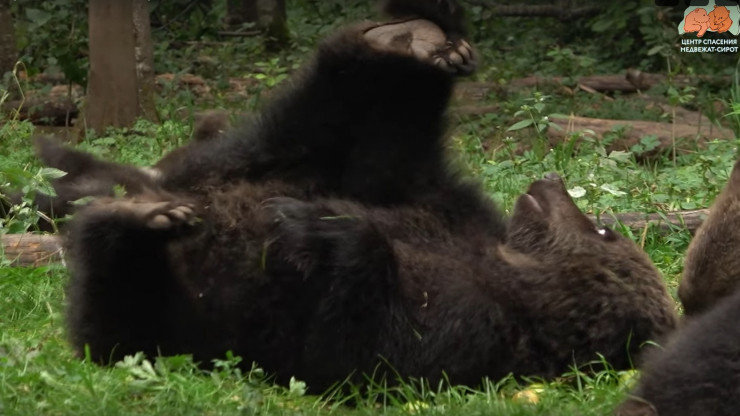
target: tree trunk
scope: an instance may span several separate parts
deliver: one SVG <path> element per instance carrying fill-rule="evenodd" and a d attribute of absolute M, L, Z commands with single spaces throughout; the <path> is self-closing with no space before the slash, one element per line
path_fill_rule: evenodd
<path fill-rule="evenodd" d="M 0 0 L 0 78 L 5 73 L 13 70 L 17 57 L 17 51 L 13 23 L 10 11 L 10 0 Z"/>
<path fill-rule="evenodd" d="M 127 1 L 89 0 L 89 34 L 90 68 L 86 105 L 83 111 L 84 127 L 101 132 L 108 127 L 131 127 L 138 116 L 156 119 L 153 99 L 154 90 L 151 37 L 149 30 L 149 14 L 146 1 L 142 0 Z"/>
<path fill-rule="evenodd" d="M 287 26 L 287 21 L 285 4 L 285 0 L 257 0 L 259 17 L 258 26 L 266 30 L 267 40 L 266 45 L 271 49 L 279 49 L 286 45 L 289 38 L 289 34 Z"/>
<path fill-rule="evenodd" d="M 136 71 L 138 83 L 139 116 L 154 122 L 158 121 L 155 102 L 155 91 L 156 91 L 153 56 L 153 47 L 152 43 L 149 5 L 147 0 L 133 0 L 133 16 L 134 30 Z"/>
<path fill-rule="evenodd" d="M 257 0 L 227 0 L 227 9 L 226 24 L 229 26 L 238 26 L 247 23 L 257 23 L 259 17 L 257 10 Z"/>

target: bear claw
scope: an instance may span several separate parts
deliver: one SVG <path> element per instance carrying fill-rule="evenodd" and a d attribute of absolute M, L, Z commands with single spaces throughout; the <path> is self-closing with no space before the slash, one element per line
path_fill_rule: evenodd
<path fill-rule="evenodd" d="M 195 206 L 189 203 L 174 201 L 154 201 L 141 198 L 128 198 L 124 199 L 104 198 L 99 198 L 91 205 L 91 209 L 111 215 L 121 215 L 133 219 L 141 224 L 145 227 L 154 230 L 165 230 L 174 228 L 185 225 L 193 225 L 197 217 L 196 218 Z"/>
<path fill-rule="evenodd" d="M 372 27 L 364 32 L 365 38 L 376 48 L 382 50 L 388 50 L 413 56 L 422 61 L 426 61 L 446 71 L 461 75 L 466 75 L 474 72 L 476 65 L 475 52 L 468 42 L 463 39 L 449 40 L 440 27 L 429 21 L 421 19 L 414 19 L 409 21 L 393 22 Z"/>

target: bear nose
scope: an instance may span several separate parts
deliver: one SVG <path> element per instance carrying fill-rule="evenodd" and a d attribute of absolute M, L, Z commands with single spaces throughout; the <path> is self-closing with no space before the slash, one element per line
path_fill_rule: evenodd
<path fill-rule="evenodd" d="M 544 178 L 548 180 L 555 181 L 560 181 L 561 179 L 559 175 L 557 173 L 553 172 L 548 172 L 550 173 L 545 174 Z"/>

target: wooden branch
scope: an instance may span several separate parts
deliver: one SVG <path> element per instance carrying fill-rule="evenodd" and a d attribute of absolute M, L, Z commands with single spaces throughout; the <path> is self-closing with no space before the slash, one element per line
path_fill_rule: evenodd
<path fill-rule="evenodd" d="M 662 82 L 666 79 L 665 75 L 646 73 L 633 69 L 629 69 L 623 74 L 615 74 L 584 76 L 575 78 L 563 77 L 531 76 L 509 80 L 503 84 L 496 82 L 462 82 L 457 84 L 454 91 L 455 99 L 463 102 L 481 100 L 493 93 L 498 94 L 521 88 L 536 88 L 546 86 L 579 86 L 584 90 L 591 90 L 604 93 L 618 91 L 629 93 L 646 90 Z M 724 76 L 692 75 L 694 76 L 674 76 L 671 82 L 678 86 L 697 85 L 701 82 L 720 87 L 728 88 L 731 82 L 730 77 Z"/>
<path fill-rule="evenodd" d="M 179 47 L 183 45 L 191 46 L 206 47 L 225 47 L 233 44 L 233 41 L 208 41 L 201 40 L 197 41 L 172 41 L 172 46 Z"/>
<path fill-rule="evenodd" d="M 642 76 L 631 81 L 624 75 L 601 75 L 583 76 L 575 79 L 564 77 L 549 77 L 531 76 L 512 80 L 506 85 L 510 87 L 537 87 L 547 85 L 562 85 L 575 83 L 600 92 L 609 92 L 618 91 L 630 93 L 648 89 L 662 81 L 664 77 L 660 75 L 646 74 L 642 72 Z"/>
<path fill-rule="evenodd" d="M 576 18 L 595 15 L 603 9 L 596 6 L 590 6 L 574 8 L 568 7 L 565 1 L 560 3 L 551 5 L 495 5 L 487 1 L 479 0 L 465 0 L 468 4 L 480 6 L 490 11 L 495 15 L 500 16 L 544 17 L 553 17 L 563 21 L 567 21 Z"/>
<path fill-rule="evenodd" d="M 262 34 L 262 31 L 258 30 L 252 30 L 248 31 L 221 31 L 217 32 L 219 36 L 238 37 L 249 37 L 256 36 Z"/>
<path fill-rule="evenodd" d="M 612 226 L 619 222 L 632 229 L 638 230 L 644 228 L 649 225 L 657 225 L 662 231 L 667 232 L 673 231 L 675 228 L 684 229 L 688 229 L 693 235 L 709 213 L 709 209 L 701 209 L 699 210 L 694 210 L 671 212 L 663 214 L 653 213 L 649 214 L 643 213 L 622 213 L 606 214 L 600 215 L 598 219 L 596 215 L 591 214 L 587 215 L 591 220 L 603 225 Z"/>
<path fill-rule="evenodd" d="M 28 234 L 8 234 L 0 236 L 4 258 L 11 261 L 11 265 L 16 266 L 31 266 L 36 267 L 62 261 L 62 249 L 60 236 L 52 235 Z"/>
<path fill-rule="evenodd" d="M 562 118 L 554 118 L 550 119 L 562 129 L 551 128 L 547 129 L 547 135 L 552 145 L 556 144 L 573 133 L 588 130 L 593 131 L 597 137 L 603 138 L 605 134 L 612 133 L 616 131 L 620 133 L 620 137 L 614 140 L 608 150 L 628 150 L 636 144 L 640 143 L 641 138 L 650 135 L 656 136 L 660 143 L 658 147 L 644 156 L 656 154 L 673 146 L 673 137 L 677 138 L 677 147 L 689 146 L 693 150 L 694 146 L 715 138 L 724 139 L 730 139 L 734 138 L 733 132 L 726 128 L 707 123 L 700 126 L 682 123 L 668 123 L 634 120 L 619 120 L 590 118 L 574 116 Z"/>
<path fill-rule="evenodd" d="M 34 97 L 24 101 L 14 100 L 3 103 L 1 110 L 12 118 L 16 117 L 20 120 L 27 120 L 37 125 L 60 126 L 65 126 L 70 125 L 71 120 L 76 118 L 79 112 L 78 108 L 74 101 L 68 98 L 62 98 Z"/>
<path fill-rule="evenodd" d="M 495 113 L 501 110 L 501 106 L 493 104 L 495 105 L 486 105 L 482 106 L 474 105 L 461 105 L 452 107 L 451 110 L 452 114 L 455 114 L 459 116 L 476 116 Z"/>

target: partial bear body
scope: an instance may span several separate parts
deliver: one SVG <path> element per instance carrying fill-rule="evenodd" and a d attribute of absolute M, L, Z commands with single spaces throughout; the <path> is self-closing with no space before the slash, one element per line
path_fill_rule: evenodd
<path fill-rule="evenodd" d="M 678 293 L 687 315 L 695 315 L 705 311 L 717 304 L 719 300 L 735 292 L 740 282 L 740 233 L 735 231 L 740 229 L 740 162 L 736 162 L 727 184 L 710 208 L 710 213 L 697 231 L 691 242 L 686 255 L 684 270 Z"/>
<path fill-rule="evenodd" d="M 148 354 L 190 353 L 205 364 L 231 350 L 249 366 L 254 360 L 283 383 L 293 376 L 306 381 L 314 393 L 348 378 L 363 381 L 363 374 L 390 375 L 386 362 L 401 376 L 440 380 L 443 370 L 452 383 L 478 384 L 482 377 L 500 378 L 509 374 L 552 377 L 602 355 L 617 368 L 627 368 L 643 342 L 658 339 L 675 327 L 676 314 L 661 277 L 644 253 L 631 241 L 608 230 L 598 230 L 575 206 L 557 175 L 535 182 L 520 199 L 509 222 L 475 184 L 469 184 L 448 168 L 444 148 L 444 117 L 455 73 L 468 72 L 474 57 L 465 40 L 449 38 L 431 21 L 409 20 L 385 25 L 365 24 L 345 29 L 322 44 L 316 57 L 286 91 L 250 123 L 205 146 L 189 146 L 182 163 L 162 173 L 159 189 L 126 199 L 100 199 L 81 210 L 70 225 L 67 245 L 70 270 L 68 322 L 71 341 L 80 355 L 88 344 L 93 360 L 104 363 L 141 350 Z M 454 2 L 430 0 L 434 4 L 448 6 Z"/>
<path fill-rule="evenodd" d="M 642 372 L 638 386 L 616 412 L 617 416 L 734 416 L 740 414 L 740 325 L 740 292 L 736 291 L 732 295 L 718 300 L 718 304 L 687 322 L 675 335 L 663 350 L 650 353 Z"/>
<path fill-rule="evenodd" d="M 494 237 L 472 241 L 452 231 L 440 215 L 416 207 L 371 208 L 352 202 L 331 199 L 306 202 L 289 197 L 295 193 L 276 184 L 240 184 L 208 195 L 208 210 L 186 200 L 155 195 L 132 200 L 99 201 L 79 213 L 70 232 L 73 281 L 68 292 L 70 331 L 80 354 L 88 343 L 93 359 L 103 362 L 142 350 L 149 354 L 191 353 L 204 363 L 230 350 L 249 362 L 256 361 L 283 383 L 294 375 L 319 391 L 354 374 L 384 373 L 376 368 L 386 360 L 404 377 L 424 377 L 437 381 L 444 371 L 453 383 L 476 384 L 484 377 L 499 378 L 509 374 L 554 377 L 601 354 L 616 368 L 628 368 L 643 342 L 658 339 L 674 328 L 676 318 L 670 298 L 657 271 L 634 243 L 610 231 L 600 232 L 573 206 L 560 179 L 536 181 L 517 205 L 506 245 Z M 193 222 L 191 213 L 202 215 L 202 222 Z"/>
<path fill-rule="evenodd" d="M 639 416 L 664 415 L 679 416 L 710 415 L 714 416 L 735 415 L 740 414 L 740 330 L 737 323 L 740 318 L 740 293 L 737 289 L 740 278 L 738 254 L 740 250 L 740 181 L 740 160 L 734 166 L 727 184 L 710 208 L 710 213 L 692 240 L 686 256 L 684 272 L 679 288 L 679 295 L 689 320 L 673 337 L 664 350 L 649 355 L 638 386 L 616 413 L 621 416 Z"/>
<path fill-rule="evenodd" d="M 50 181 L 57 195 L 50 195 L 38 192 L 33 199 L 37 209 L 49 219 L 58 219 L 74 213 L 76 207 L 75 202 L 90 197 L 113 196 L 119 188 L 128 195 L 136 195 L 148 190 L 159 188 L 158 179 L 162 172 L 181 162 L 182 156 L 192 144 L 187 144 L 170 152 L 150 168 L 141 168 L 103 160 L 92 155 L 61 144 L 58 140 L 49 137 L 42 136 L 35 138 L 36 154 L 44 165 L 64 171 L 66 175 Z M 203 143 L 220 138 L 229 125 L 228 113 L 214 110 L 196 114 L 193 132 L 193 141 Z M 10 206 L 21 202 L 21 192 L 8 191 L 8 201 L 0 200 L 3 204 L 1 211 L 6 211 Z M 55 231 L 56 227 L 44 218 L 38 225 L 42 231 Z"/>

